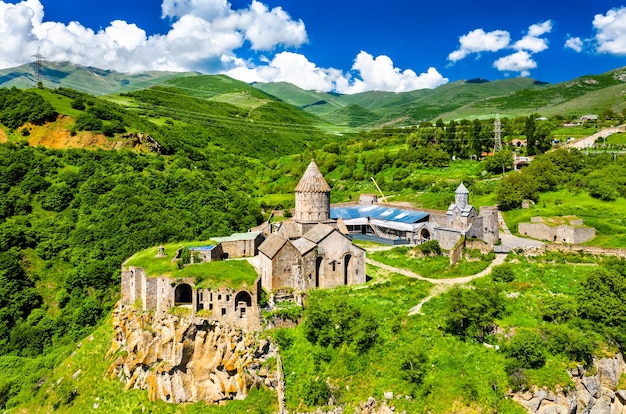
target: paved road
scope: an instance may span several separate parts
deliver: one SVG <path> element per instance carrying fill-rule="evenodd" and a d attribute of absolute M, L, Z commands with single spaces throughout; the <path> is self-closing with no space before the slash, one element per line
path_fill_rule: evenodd
<path fill-rule="evenodd" d="M 580 149 L 592 147 L 597 139 L 601 138 L 605 138 L 614 133 L 626 131 L 626 126 L 622 125 L 621 126 L 615 127 L 606 128 L 590 136 L 571 143 L 566 143 L 558 148 L 575 148 Z"/>

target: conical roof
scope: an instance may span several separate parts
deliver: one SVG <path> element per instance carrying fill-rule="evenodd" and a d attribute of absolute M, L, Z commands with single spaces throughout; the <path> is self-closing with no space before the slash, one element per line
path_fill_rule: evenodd
<path fill-rule="evenodd" d="M 462 182 L 457 188 L 455 192 L 457 194 L 469 194 L 469 192 Z"/>
<path fill-rule="evenodd" d="M 317 193 L 330 192 L 331 190 L 328 184 L 322 175 L 319 169 L 314 161 L 312 160 L 303 175 L 295 189 L 295 192 L 310 193 Z"/>

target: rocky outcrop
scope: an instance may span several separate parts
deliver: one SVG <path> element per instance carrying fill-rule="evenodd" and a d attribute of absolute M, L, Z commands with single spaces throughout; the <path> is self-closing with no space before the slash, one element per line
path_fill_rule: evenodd
<path fill-rule="evenodd" d="M 626 371 L 626 367 L 621 353 L 611 358 L 595 359 L 593 369 L 589 370 L 580 365 L 568 372 L 575 386 L 564 389 L 558 389 L 554 391 L 536 388 L 532 390 L 513 394 L 512 398 L 524 407 L 530 414 L 626 414 L 626 390 L 618 390 L 620 376 Z"/>
<path fill-rule="evenodd" d="M 127 307 L 118 306 L 113 316 L 115 336 L 107 355 L 112 362 L 106 374 L 112 378 L 118 377 L 126 383 L 125 389 L 137 388 L 147 390 L 150 399 L 177 403 L 202 401 L 219 402 L 224 400 L 245 398 L 249 387 L 263 385 L 275 388 L 277 384 L 275 368 L 268 369 L 268 359 L 277 354 L 271 343 L 258 337 L 258 333 L 244 331 L 203 318 L 178 316 L 167 314 L 155 317 L 149 312 Z"/>

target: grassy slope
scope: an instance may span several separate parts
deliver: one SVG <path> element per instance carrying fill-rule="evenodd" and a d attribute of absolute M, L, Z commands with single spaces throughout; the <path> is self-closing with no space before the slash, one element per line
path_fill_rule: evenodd
<path fill-rule="evenodd" d="M 196 72 L 168 72 L 150 71 L 134 74 L 129 74 L 89 67 L 85 67 L 63 62 L 42 62 L 41 79 L 45 87 L 54 88 L 60 86 L 78 90 L 95 95 L 106 95 L 149 87 L 175 77 L 184 76 L 195 76 Z M 0 87 L 7 87 L 14 86 L 22 88 L 32 87 L 36 79 L 36 67 L 34 63 L 30 63 L 18 67 L 0 70 Z"/>
<path fill-rule="evenodd" d="M 80 344 L 62 363 L 58 364 L 49 377 L 45 379 L 39 389 L 34 390 L 32 399 L 26 404 L 18 408 L 16 412 L 43 413 L 55 412 L 63 413 L 101 412 L 126 414 L 131 413 L 156 412 L 164 414 L 175 413 L 218 413 L 222 414 L 237 413 L 272 413 L 277 411 L 277 402 L 275 393 L 264 389 L 251 389 L 247 399 L 243 401 L 234 401 L 224 406 L 208 405 L 204 402 L 177 405 L 160 401 L 149 402 L 146 391 L 132 389 L 125 392 L 123 381 L 105 376 L 106 372 L 115 357 L 105 358 L 113 337 L 112 321 L 110 317 L 102 321 L 101 325 L 88 337 L 83 339 Z M 74 399 L 67 401 L 72 390 L 77 390 Z"/>

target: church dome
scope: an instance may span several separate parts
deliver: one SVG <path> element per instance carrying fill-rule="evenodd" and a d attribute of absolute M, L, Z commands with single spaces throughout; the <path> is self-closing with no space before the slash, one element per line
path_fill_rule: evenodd
<path fill-rule="evenodd" d="M 311 161 L 295 189 L 295 220 L 300 223 L 317 223 L 329 220 L 330 216 L 330 195 L 331 189 L 319 170 L 314 161 Z"/>
<path fill-rule="evenodd" d="M 304 173 L 295 189 L 295 192 L 310 193 L 323 193 L 332 191 L 330 187 L 324 178 L 315 162 L 312 160 Z"/>

